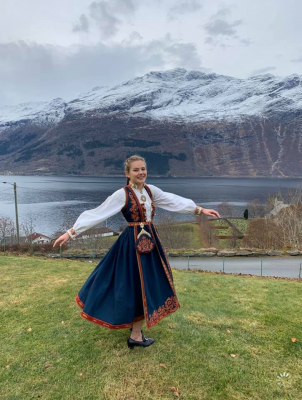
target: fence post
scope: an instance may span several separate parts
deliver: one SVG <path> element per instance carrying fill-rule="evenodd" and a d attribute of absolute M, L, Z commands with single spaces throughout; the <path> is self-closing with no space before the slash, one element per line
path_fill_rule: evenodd
<path fill-rule="evenodd" d="M 261 261 L 261 277 L 262 275 L 262 259 Z"/>
<path fill-rule="evenodd" d="M 225 273 L 225 267 L 224 266 L 225 262 L 225 258 L 223 255 L 223 273 Z"/>
<path fill-rule="evenodd" d="M 189 263 L 189 255 L 187 255 L 187 257 L 188 265 L 187 270 L 190 270 Z"/>
<path fill-rule="evenodd" d="M 92 258 L 94 261 L 95 257 L 95 243 L 92 243 L 91 249 L 92 251 Z"/>
<path fill-rule="evenodd" d="M 299 274 L 299 279 L 301 279 L 301 273 L 302 263 L 300 263 Z"/>

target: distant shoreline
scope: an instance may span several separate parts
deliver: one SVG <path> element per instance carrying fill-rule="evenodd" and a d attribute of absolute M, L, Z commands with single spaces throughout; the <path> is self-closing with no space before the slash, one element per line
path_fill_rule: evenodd
<path fill-rule="evenodd" d="M 150 175 L 149 173 L 148 178 L 153 178 L 176 179 L 222 179 L 220 178 L 227 179 L 271 179 L 273 180 L 278 179 L 282 180 L 291 179 L 302 179 L 302 176 L 292 176 L 294 177 L 286 176 L 287 177 L 279 176 L 274 177 L 270 176 L 231 176 L 227 175 L 215 176 L 168 176 Z M 104 178 L 123 178 L 126 176 L 121 174 L 117 175 L 90 175 L 80 174 L 82 175 L 75 174 L 61 175 L 63 174 L 58 175 L 50 174 L 4 174 L 0 172 L 0 176 L 25 176 L 48 177 L 73 177 Z"/>

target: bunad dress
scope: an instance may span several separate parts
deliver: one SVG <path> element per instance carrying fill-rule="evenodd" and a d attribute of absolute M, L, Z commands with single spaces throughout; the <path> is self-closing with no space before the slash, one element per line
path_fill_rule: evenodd
<path fill-rule="evenodd" d="M 81 316 L 91 322 L 112 329 L 123 329 L 132 327 L 134 322 L 145 319 L 146 327 L 150 328 L 155 325 L 164 317 L 174 312 L 180 307 L 175 290 L 171 268 L 164 247 L 161 242 L 153 222 L 156 206 L 173 212 L 197 214 L 199 209 L 193 201 L 171 193 L 165 192 L 155 186 L 145 184 L 142 191 L 130 185 L 118 190 L 111 195 L 97 208 L 83 212 L 76 221 L 73 227 L 68 232 L 71 238 L 74 239 L 83 232 L 121 211 L 128 224 L 126 228 L 92 272 L 76 296 L 75 300 L 82 309 Z M 138 252 L 135 244 L 142 229 L 149 234 L 154 245 L 153 250 L 148 253 L 142 253 Z"/>

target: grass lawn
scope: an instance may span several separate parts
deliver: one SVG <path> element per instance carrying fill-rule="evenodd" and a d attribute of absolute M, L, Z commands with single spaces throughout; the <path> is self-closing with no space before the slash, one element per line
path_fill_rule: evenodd
<path fill-rule="evenodd" d="M 301 312 L 302 284 L 297 281 L 182 271 L 174 271 L 174 279 L 181 307 L 177 312 L 165 318 L 150 330 L 145 329 L 145 334 L 157 340 L 150 348 L 129 350 L 126 345 L 129 330 L 113 331 L 91 323 L 80 317 L 81 310 L 75 302 L 74 297 L 96 264 L 66 260 L 50 260 L 32 257 L 0 256 L 1 286 L 1 297 L 0 398 L 9 400 L 38 399 L 52 400 L 133 399 L 137 400 L 184 399 L 192 400 L 251 399 L 302 399 L 302 345 Z"/>

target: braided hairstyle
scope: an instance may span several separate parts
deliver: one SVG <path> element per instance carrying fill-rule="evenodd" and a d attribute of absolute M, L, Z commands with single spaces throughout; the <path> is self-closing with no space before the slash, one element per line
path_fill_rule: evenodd
<path fill-rule="evenodd" d="M 138 155 L 131 155 L 124 163 L 124 168 L 125 172 L 130 172 L 130 169 L 132 162 L 137 161 L 143 161 L 147 167 L 147 165 L 146 162 L 144 158 Z M 131 179 L 127 177 L 127 185 L 129 184 L 130 180 Z"/>

